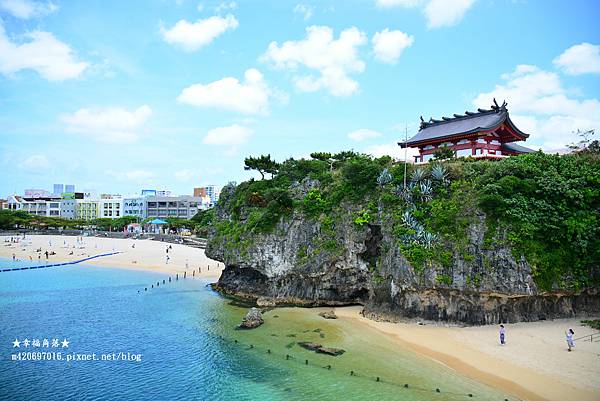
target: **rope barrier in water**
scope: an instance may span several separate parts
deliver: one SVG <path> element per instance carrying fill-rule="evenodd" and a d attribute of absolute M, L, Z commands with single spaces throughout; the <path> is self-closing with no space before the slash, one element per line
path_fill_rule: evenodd
<path fill-rule="evenodd" d="M 386 379 L 382 376 L 363 375 L 356 371 L 351 370 L 347 372 L 348 377 L 366 381 L 391 385 L 403 389 L 407 389 L 426 393 L 439 394 L 446 394 L 458 397 L 471 398 L 477 398 L 473 393 L 460 393 L 449 391 L 444 391 L 439 388 L 428 388 L 407 383 L 399 383 L 392 380 Z M 231 340 L 219 335 L 218 337 L 220 340 L 233 346 L 237 346 L 244 351 L 249 351 L 264 352 L 269 355 L 278 356 L 287 361 L 298 364 L 302 366 L 309 366 L 313 368 L 317 368 L 332 371 L 337 371 L 331 364 L 323 366 L 319 364 L 310 363 L 305 357 L 295 357 L 289 354 L 280 354 L 274 351 L 270 348 L 264 350 L 252 344 L 246 344 L 236 339 Z M 503 401 L 508 401 L 508 398 L 504 398 Z"/>
<path fill-rule="evenodd" d="M 113 253 L 108 253 L 96 255 L 82 259 L 74 261 L 59 263 L 41 265 L 15 268 L 1 269 L 0 272 L 19 271 L 24 270 L 28 270 L 45 268 L 63 266 L 77 264 L 86 261 L 101 257 L 109 256 L 121 253 L 122 252 L 111 252 Z"/>

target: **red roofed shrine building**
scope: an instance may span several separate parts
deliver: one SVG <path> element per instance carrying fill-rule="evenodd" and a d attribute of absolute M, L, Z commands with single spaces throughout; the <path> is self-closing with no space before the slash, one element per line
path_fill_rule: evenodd
<path fill-rule="evenodd" d="M 453 117 L 444 117 L 440 120 L 431 119 L 427 122 L 421 117 L 420 131 L 406 142 L 398 142 L 401 147 L 415 147 L 419 149 L 419 155 L 415 156 L 415 163 L 426 162 L 433 157 L 434 153 L 441 148 L 447 147 L 454 150 L 456 157 L 465 157 L 470 156 L 476 158 L 497 159 L 519 154 L 535 152 L 533 150 L 517 144 L 514 142 L 526 140 L 529 136 L 518 129 L 510 119 L 506 101 L 500 107 L 495 100 L 490 110 L 480 109 L 476 112 L 467 112 L 463 115 L 454 114 Z"/>

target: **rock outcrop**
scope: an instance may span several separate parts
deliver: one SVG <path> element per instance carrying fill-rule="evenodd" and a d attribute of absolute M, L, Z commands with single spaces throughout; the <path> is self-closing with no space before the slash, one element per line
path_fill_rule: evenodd
<path fill-rule="evenodd" d="M 451 243 L 444 244 L 451 260 L 445 265 L 431 263 L 424 269 L 414 267 L 403 253 L 388 221 L 390 217 L 382 213 L 374 222 L 359 226 L 352 220 L 359 206 L 343 205 L 344 213 L 337 214 L 333 229 L 325 227 L 319 219 L 309 218 L 297 210 L 278 222 L 274 230 L 235 240 L 213 232 L 206 250 L 207 256 L 225 263 L 225 268 L 215 288 L 224 293 L 268 305 L 330 306 L 357 304 L 364 305 L 364 315 L 374 318 L 392 320 L 407 318 L 420 318 L 478 324 L 529 321 L 600 313 L 600 297 L 597 289 L 577 293 L 541 293 L 533 280 L 532 267 L 523 256 L 515 257 L 501 230 L 488 235 L 485 214 L 478 212 L 467 229 L 467 245 L 460 248 Z M 232 221 L 230 196 L 225 192 L 215 211 L 218 221 Z M 313 183 L 294 188 L 302 197 Z"/>
<path fill-rule="evenodd" d="M 258 327 L 264 323 L 261 312 L 256 308 L 252 307 L 247 314 L 243 319 L 239 327 L 245 329 L 252 329 Z"/>

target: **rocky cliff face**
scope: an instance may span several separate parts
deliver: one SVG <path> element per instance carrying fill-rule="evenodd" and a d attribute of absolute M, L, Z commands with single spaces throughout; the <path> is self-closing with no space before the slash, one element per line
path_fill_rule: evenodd
<path fill-rule="evenodd" d="M 387 222 L 389 217 L 382 213 L 376 222 L 359 226 L 351 219 L 356 208 L 346 204 L 333 223 L 309 217 L 298 211 L 281 219 L 271 233 L 255 234 L 235 240 L 213 231 L 206 252 L 209 257 L 224 262 L 226 267 L 216 286 L 225 293 L 269 304 L 314 306 L 321 305 L 361 304 L 365 306 L 365 315 L 375 318 L 391 320 L 408 317 L 453 321 L 475 324 L 527 321 L 572 316 L 600 311 L 600 298 L 597 292 L 590 291 L 579 294 L 540 294 L 532 278 L 532 268 L 523 257 L 515 258 L 503 239 L 503 232 L 494 233 L 492 241 L 484 242 L 486 231 L 485 216 L 479 211 L 467 229 L 468 245 L 460 249 L 448 242 L 445 247 L 451 256 L 451 262 L 445 266 L 429 263 L 426 268 L 414 268 L 403 254 Z M 228 194 L 224 193 L 217 209 L 217 221 L 228 221 L 232 219 Z M 298 198 L 303 197 L 307 188 L 299 188 Z"/>

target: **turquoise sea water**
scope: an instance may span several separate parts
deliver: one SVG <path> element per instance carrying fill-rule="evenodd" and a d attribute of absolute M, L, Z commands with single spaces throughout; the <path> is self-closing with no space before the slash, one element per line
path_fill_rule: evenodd
<path fill-rule="evenodd" d="M 234 330 L 248 308 L 233 304 L 211 291 L 206 282 L 190 278 L 168 283 L 168 275 L 138 271 L 73 265 L 61 267 L 0 273 L 0 399 L 5 400 L 320 400 L 421 400 L 501 400 L 514 398 L 458 375 L 445 367 L 402 350 L 378 333 L 367 331 L 356 334 L 348 323 L 324 320 L 309 310 L 288 308 L 265 312 L 265 325 L 251 331 Z M 316 341 L 327 346 L 344 348 L 348 352 L 337 357 L 316 354 L 298 347 L 297 341 Z M 32 352 L 47 355 L 61 354 L 62 360 L 23 360 L 35 357 Z M 40 340 L 40 347 L 24 347 L 24 338 Z M 98 360 L 65 360 L 94 354 Z M 12 261 L 0 260 L 0 268 L 13 266 Z M 103 354 L 122 360 L 101 360 Z M 52 347 L 52 338 L 60 340 L 59 347 Z M 43 347 L 43 339 L 49 339 L 49 347 Z M 14 348 L 14 340 L 20 341 L 20 348 Z M 22 360 L 11 360 L 18 353 Z M 69 347 L 61 347 L 64 339 Z"/>

